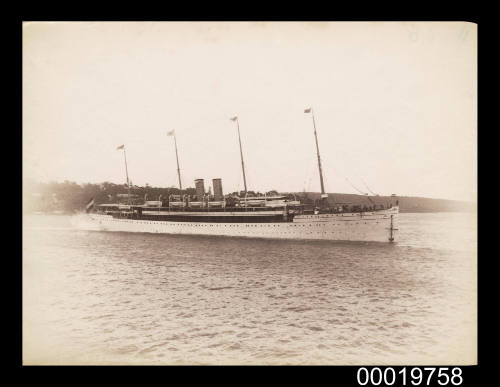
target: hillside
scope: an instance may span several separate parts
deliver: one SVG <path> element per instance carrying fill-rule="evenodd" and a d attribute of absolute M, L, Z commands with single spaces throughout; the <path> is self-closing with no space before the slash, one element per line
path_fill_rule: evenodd
<path fill-rule="evenodd" d="M 460 201 L 441 199 L 419 197 L 399 196 L 395 197 L 387 196 L 370 196 L 370 197 L 354 194 L 330 193 L 328 199 L 330 204 L 337 203 L 346 203 L 356 205 L 368 205 L 376 204 L 376 205 L 392 203 L 393 205 L 398 199 L 401 212 L 473 212 L 478 209 L 475 203 Z M 320 193 L 306 193 L 306 196 L 314 200 L 320 197 Z M 297 193 L 297 195 L 302 195 L 305 193 Z"/>
<path fill-rule="evenodd" d="M 118 194 L 128 192 L 124 185 L 106 182 L 99 184 L 79 184 L 67 181 L 60 183 L 55 182 L 47 183 L 39 183 L 32 181 L 26 181 L 23 186 L 23 213 L 42 212 L 57 212 L 71 213 L 81 210 L 90 199 L 94 198 L 96 203 L 114 202 Z M 407 197 L 373 196 L 369 197 L 355 194 L 330 193 L 328 199 L 331 204 L 340 203 L 365 206 L 395 203 L 398 199 L 401 212 L 469 212 L 476 211 L 476 205 L 472 203 L 448 200 L 417 197 Z M 141 201 L 146 195 L 149 200 L 157 200 L 160 195 L 165 199 L 171 194 L 179 194 L 179 189 L 172 187 L 167 188 L 161 187 L 152 187 L 148 185 L 142 187 L 134 185 L 131 189 L 131 193 L 138 196 Z M 312 203 L 320 197 L 320 193 L 306 192 L 295 192 L 294 195 L 304 203 Z M 195 194 L 194 188 L 188 188 L 182 193 Z M 249 196 L 254 193 L 249 191 Z"/>

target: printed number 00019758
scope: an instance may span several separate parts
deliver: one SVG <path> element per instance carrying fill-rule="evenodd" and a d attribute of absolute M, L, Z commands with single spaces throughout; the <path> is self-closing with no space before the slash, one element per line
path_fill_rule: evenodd
<path fill-rule="evenodd" d="M 360 367 L 357 373 L 357 381 L 360 386 L 371 385 L 377 386 L 382 384 L 390 386 L 396 383 L 406 386 L 409 380 L 413 386 L 428 385 L 436 380 L 432 378 L 437 378 L 438 384 L 443 386 L 451 384 L 457 386 L 462 384 L 463 380 L 462 375 L 462 371 L 458 366 L 451 369 L 447 367 L 426 367 L 422 368 L 416 367 L 412 367 L 408 375 L 406 366 L 397 372 L 391 367 L 384 368 L 374 367 L 369 370 L 364 367 Z"/>

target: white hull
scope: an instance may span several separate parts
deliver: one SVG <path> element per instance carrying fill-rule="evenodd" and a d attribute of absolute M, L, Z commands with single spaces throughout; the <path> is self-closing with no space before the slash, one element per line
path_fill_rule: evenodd
<path fill-rule="evenodd" d="M 73 216 L 72 223 L 76 228 L 84 230 L 175 234 L 208 235 L 280 239 L 330 240 L 347 241 L 367 241 L 390 242 L 397 240 L 397 221 L 399 210 L 398 206 L 390 209 L 372 212 L 335 214 L 303 215 L 296 215 L 293 222 L 271 223 L 220 223 L 161 221 L 126 219 L 117 219 L 109 215 L 91 214 L 81 214 Z"/>

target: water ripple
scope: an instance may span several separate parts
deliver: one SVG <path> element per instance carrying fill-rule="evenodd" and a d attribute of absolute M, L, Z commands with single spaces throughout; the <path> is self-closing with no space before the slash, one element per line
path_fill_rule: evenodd
<path fill-rule="evenodd" d="M 476 251 L 469 218 L 466 214 L 401 214 L 401 243 L 387 244 L 287 241 L 116 233 L 78 232 L 67 226 L 68 217 L 26 217 L 24 224 L 23 288 L 24 348 L 25 362 L 40 364 L 378 364 L 428 364 L 457 363 L 474 360 L 476 306 Z M 457 242 L 459 232 L 464 233 L 461 244 Z"/>

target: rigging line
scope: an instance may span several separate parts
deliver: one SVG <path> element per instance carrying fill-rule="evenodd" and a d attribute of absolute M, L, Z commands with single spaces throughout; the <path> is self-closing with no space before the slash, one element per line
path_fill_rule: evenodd
<path fill-rule="evenodd" d="M 314 159 L 314 154 L 315 152 L 314 147 L 314 143 L 311 139 L 310 147 L 312 151 L 308 152 L 309 155 L 307 159 L 306 170 L 306 174 L 304 182 L 304 187 L 306 187 L 308 192 L 310 191 L 311 183 L 313 176 L 311 175 L 313 175 L 312 171 L 316 168 L 316 162 Z"/>
<path fill-rule="evenodd" d="M 364 181 L 364 180 L 360 178 L 360 179 L 368 190 L 372 195 L 377 196 L 377 194 L 372 191 L 367 185 Z"/>
<path fill-rule="evenodd" d="M 310 177 L 306 180 L 305 184 L 305 188 L 307 192 L 310 192 L 311 183 L 312 177 Z"/>
<path fill-rule="evenodd" d="M 343 176 L 342 177 L 346 178 L 346 174 L 340 171 L 343 169 L 339 166 L 343 164 L 339 161 L 343 160 L 347 159 L 346 153 L 341 149 L 337 149 L 334 154 L 335 157 L 335 155 L 340 156 L 340 159 L 334 157 L 335 167 L 336 173 L 337 173 Z M 357 172 L 355 173 L 353 172 L 350 173 L 351 177 L 353 175 L 361 180 L 368 190 L 374 195 L 376 195 L 376 194 L 372 192 L 363 180 L 359 177 L 361 175 Z M 347 169 L 352 169 L 352 165 Z M 363 192 L 356 188 L 359 192 Z M 355 168 L 354 168 L 355 171 L 359 169 Z"/>
<path fill-rule="evenodd" d="M 237 175 L 237 183 L 236 188 L 237 196 L 239 196 L 242 178 L 242 173 L 241 168 L 238 167 L 238 171 L 236 175 Z"/>
<path fill-rule="evenodd" d="M 327 193 L 331 192 L 329 190 L 328 177 L 328 173 L 324 173 L 323 180 L 324 178 L 324 182 L 325 192 Z"/>
<path fill-rule="evenodd" d="M 345 176 L 345 180 L 357 191 L 362 194 L 366 196 L 367 195 L 369 194 L 367 193 L 362 191 L 352 184 L 350 180 L 346 177 Z"/>
<path fill-rule="evenodd" d="M 336 173 L 342 176 L 351 186 L 353 188 L 361 194 L 368 197 L 368 200 L 373 203 L 369 197 L 369 195 L 368 193 L 361 190 L 357 187 L 347 178 L 345 174 L 341 172 L 339 168 L 337 168 L 339 167 L 335 168 Z M 360 178 L 360 179 L 363 183 L 368 189 L 372 194 L 376 196 L 368 187 L 364 181 Z"/>
<path fill-rule="evenodd" d="M 332 164 L 328 158 L 329 157 L 326 158 L 322 157 L 322 160 L 328 169 L 329 172 L 324 173 L 325 187 L 327 193 L 332 193 L 334 192 L 330 191 L 331 187 L 329 184 L 329 177 L 330 173 L 335 181 L 335 177 L 340 175 L 345 177 L 345 174 L 341 173 L 338 169 L 337 165 L 336 164 Z M 332 166 L 335 165 L 335 167 Z"/>
<path fill-rule="evenodd" d="M 364 192 L 360 190 L 349 181 L 349 179 L 345 178 L 353 188 L 354 188 L 359 192 L 363 194 L 363 196 L 364 196 L 368 199 L 371 204 L 375 204 L 370 197 L 369 194 Z"/>
<path fill-rule="evenodd" d="M 370 189 L 370 188 L 362 178 L 361 178 L 359 173 L 351 173 L 351 175 L 355 175 L 363 184 L 366 188 L 373 196 L 377 196 L 377 194 Z M 363 192 L 356 188 L 355 189 L 364 194 L 367 194 Z M 346 176 L 343 173 L 344 177 Z M 353 184 L 351 183 L 350 183 L 351 185 Z M 341 152 L 343 153 L 342 150 Z M 356 167 L 355 170 L 357 169 Z"/>
<path fill-rule="evenodd" d="M 309 191 L 311 180 L 311 163 L 312 157 L 310 157 L 304 165 L 305 166 L 303 184 L 303 190 L 305 191 Z"/>

